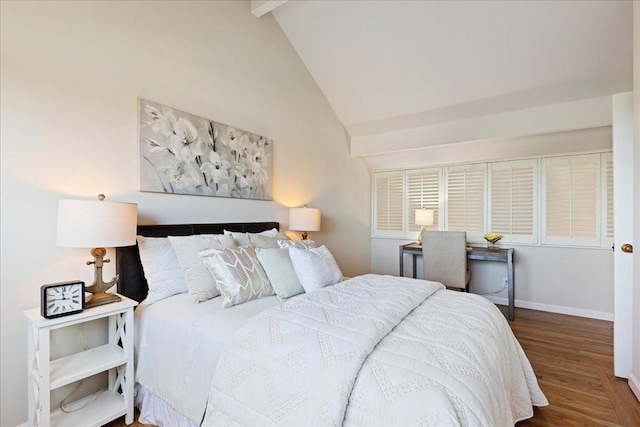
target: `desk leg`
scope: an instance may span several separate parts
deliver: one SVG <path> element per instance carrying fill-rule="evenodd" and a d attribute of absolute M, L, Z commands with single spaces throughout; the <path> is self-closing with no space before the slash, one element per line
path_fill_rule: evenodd
<path fill-rule="evenodd" d="M 412 260 L 413 274 L 413 278 L 416 279 L 417 277 L 417 256 L 416 254 L 412 254 Z"/>
<path fill-rule="evenodd" d="M 508 320 L 514 320 L 514 313 L 515 309 L 514 302 L 515 298 L 514 291 L 514 275 L 513 254 L 511 251 L 508 255 L 507 263 L 508 283 L 508 304 L 509 302 L 508 311 Z"/>
<path fill-rule="evenodd" d="M 404 273 L 404 262 L 403 264 L 404 248 L 401 246 L 400 245 L 399 252 L 399 277 L 403 277 Z"/>

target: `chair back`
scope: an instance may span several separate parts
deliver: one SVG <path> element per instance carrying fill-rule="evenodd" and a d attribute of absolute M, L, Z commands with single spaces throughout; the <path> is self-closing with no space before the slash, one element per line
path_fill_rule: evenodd
<path fill-rule="evenodd" d="M 447 287 L 465 289 L 467 282 L 467 253 L 466 232 L 432 231 L 424 231 L 422 235 L 422 243 L 424 274 L 424 279 L 442 283 Z"/>

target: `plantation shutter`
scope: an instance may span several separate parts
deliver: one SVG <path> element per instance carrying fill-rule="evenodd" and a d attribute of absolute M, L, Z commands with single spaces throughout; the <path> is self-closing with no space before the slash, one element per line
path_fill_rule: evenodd
<path fill-rule="evenodd" d="M 446 189 L 447 201 L 447 231 L 466 231 L 469 239 L 473 238 L 478 239 L 484 233 L 485 211 L 485 186 L 486 164 L 477 164 L 473 165 L 447 167 Z"/>
<path fill-rule="evenodd" d="M 536 206 L 535 202 L 537 190 L 537 159 L 519 161 L 495 163 L 491 164 L 490 181 L 490 225 L 488 231 L 505 235 L 505 241 L 527 243 L 537 243 L 536 232 Z"/>
<path fill-rule="evenodd" d="M 601 246 L 609 248 L 613 246 L 614 230 L 613 203 L 613 194 L 614 190 L 613 183 L 613 157 L 612 153 L 602 153 L 601 157 L 602 159 L 601 165 L 602 175 L 601 174 L 602 201 L 601 220 L 602 226 L 601 230 L 602 240 Z"/>
<path fill-rule="evenodd" d="M 439 219 L 440 193 L 441 168 L 431 168 L 433 169 L 413 170 L 407 171 L 407 210 L 406 215 L 409 232 L 416 232 L 420 231 L 422 226 L 415 224 L 415 210 L 424 208 L 434 210 L 434 225 L 425 227 L 430 230 L 438 230 Z"/>
<path fill-rule="evenodd" d="M 599 195 L 600 154 L 595 154 L 549 158 L 543 158 L 543 178 L 545 182 L 543 190 L 544 216 L 543 243 L 594 246 L 600 246 L 600 234 L 599 229 L 600 219 L 599 210 L 600 206 Z"/>
<path fill-rule="evenodd" d="M 613 201 L 613 193 L 614 189 L 613 184 L 613 158 L 612 153 L 605 153 L 603 155 L 605 163 L 606 177 L 606 237 L 613 239 L 614 233 Z"/>
<path fill-rule="evenodd" d="M 380 236 L 403 236 L 404 232 L 403 214 L 404 186 L 404 172 L 386 172 L 374 174 L 374 179 L 375 217 L 374 221 L 375 227 L 375 235 Z"/>

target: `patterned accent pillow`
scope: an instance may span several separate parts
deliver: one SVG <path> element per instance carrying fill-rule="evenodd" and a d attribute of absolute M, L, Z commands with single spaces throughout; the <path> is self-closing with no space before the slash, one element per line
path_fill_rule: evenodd
<path fill-rule="evenodd" d="M 284 248 L 256 248 L 257 256 L 279 300 L 283 301 L 291 297 L 305 292 L 298 279 L 291 260 L 288 249 Z"/>
<path fill-rule="evenodd" d="M 228 248 L 223 250 L 207 249 L 198 253 L 207 268 L 216 280 L 216 284 L 223 299 L 222 306 L 226 308 L 266 296 L 274 295 L 273 289 L 265 272 L 258 260 L 254 247 L 248 247 Z"/>
<path fill-rule="evenodd" d="M 307 249 L 316 248 L 317 246 L 313 240 L 308 239 L 306 240 L 300 240 L 296 241 L 290 240 L 280 240 L 277 242 L 280 248 L 290 248 L 292 247 L 300 249 Z"/>
<path fill-rule="evenodd" d="M 168 236 L 168 238 L 177 258 L 177 260 L 185 278 L 191 302 L 198 303 L 220 295 L 214 279 L 202 262 L 199 256 L 199 251 L 206 249 L 217 249 L 232 248 L 237 246 L 232 237 L 219 234 L 217 235 Z"/>
<path fill-rule="evenodd" d="M 279 248 L 278 240 L 290 240 L 284 233 L 278 233 L 278 235 L 274 237 L 270 237 L 262 235 L 256 234 L 249 234 L 249 238 L 251 245 L 257 248 Z"/>
<path fill-rule="evenodd" d="M 237 245 L 242 247 L 251 245 L 249 235 L 252 234 L 256 234 L 269 237 L 276 237 L 280 232 L 275 228 L 258 233 L 235 232 L 223 230 L 224 235 L 228 235 L 232 237 L 235 241 Z"/>
<path fill-rule="evenodd" d="M 145 300 L 148 305 L 177 294 L 187 292 L 187 285 L 179 264 L 168 238 L 158 238 L 137 236 L 137 240 L 144 273 L 149 289 L 147 297 Z"/>
<path fill-rule="evenodd" d="M 328 286 L 334 285 L 342 281 L 343 277 L 342 273 L 330 251 L 324 245 L 318 248 L 304 249 L 299 249 L 295 247 L 290 247 L 289 252 L 294 269 L 299 280 L 306 293 L 313 292 Z"/>

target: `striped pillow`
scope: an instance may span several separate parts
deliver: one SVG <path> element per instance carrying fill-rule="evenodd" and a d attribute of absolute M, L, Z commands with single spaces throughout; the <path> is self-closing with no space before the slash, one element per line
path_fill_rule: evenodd
<path fill-rule="evenodd" d="M 216 285 L 222 297 L 222 306 L 226 308 L 266 296 L 274 295 L 272 286 L 264 270 L 259 262 L 254 247 L 249 247 L 228 248 L 220 250 L 214 249 L 207 249 L 199 252 L 200 257 L 209 271 L 216 280 Z"/>

